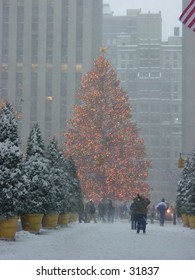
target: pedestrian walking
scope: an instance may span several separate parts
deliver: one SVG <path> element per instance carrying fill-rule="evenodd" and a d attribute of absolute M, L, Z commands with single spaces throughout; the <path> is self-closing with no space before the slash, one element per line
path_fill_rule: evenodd
<path fill-rule="evenodd" d="M 112 222 L 113 224 L 114 220 L 115 208 L 112 203 L 112 200 L 110 199 L 109 198 L 107 208 L 107 212 L 108 222 Z"/>
<path fill-rule="evenodd" d="M 98 206 L 98 218 L 104 222 L 106 222 L 105 216 L 106 214 L 106 204 L 103 198 L 99 203 Z"/>
<path fill-rule="evenodd" d="M 149 211 L 147 212 L 149 212 L 148 217 L 150 220 L 151 224 L 155 223 L 154 222 L 154 221 L 156 214 L 156 209 L 154 204 L 150 209 L 149 207 Z"/>
<path fill-rule="evenodd" d="M 120 219 L 127 219 L 128 217 L 128 211 L 129 213 L 128 208 L 126 202 L 123 202 L 120 206 Z"/>
<path fill-rule="evenodd" d="M 131 228 L 132 230 L 136 229 L 137 225 L 136 224 L 136 209 L 135 205 L 136 207 L 135 201 L 135 199 L 130 206 L 129 208 L 130 210 L 130 214 Z"/>
<path fill-rule="evenodd" d="M 139 195 L 139 193 L 135 199 L 134 198 L 135 205 L 136 217 L 137 229 L 137 233 L 139 233 L 141 229 L 145 235 L 146 231 L 147 217 L 148 205 L 150 204 L 150 200 L 142 195 Z"/>
<path fill-rule="evenodd" d="M 80 206 L 80 211 L 78 213 L 78 219 L 79 223 L 82 223 L 82 221 L 85 222 L 86 220 L 84 210 L 84 206 L 83 204 L 81 208 Z"/>
<path fill-rule="evenodd" d="M 155 208 L 156 208 L 156 209 L 159 214 L 160 226 L 164 226 L 165 219 L 165 215 L 166 211 L 168 208 L 164 198 L 162 198 L 160 202 L 157 204 Z"/>
<path fill-rule="evenodd" d="M 85 223 L 89 223 L 90 221 L 90 212 L 89 214 L 90 201 L 89 201 L 85 204 L 84 215 Z"/>
<path fill-rule="evenodd" d="M 95 213 L 96 211 L 94 203 L 92 199 L 90 199 L 88 206 L 89 218 L 89 222 L 92 220 L 94 220 L 95 224 L 97 222 Z"/>

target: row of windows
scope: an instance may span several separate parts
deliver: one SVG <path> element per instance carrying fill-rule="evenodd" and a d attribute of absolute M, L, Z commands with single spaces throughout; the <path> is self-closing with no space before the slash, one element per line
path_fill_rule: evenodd
<path fill-rule="evenodd" d="M 31 75 L 31 94 L 32 98 L 36 99 L 37 98 L 38 90 L 38 76 L 37 72 L 32 72 Z M 22 97 L 23 85 L 23 73 L 16 73 L 16 96 Z M 6 72 L 2 72 L 1 75 L 0 79 L 1 83 L 1 89 L 3 93 L 4 91 L 4 97 L 7 97 L 8 91 L 8 73 Z M 63 103 L 66 103 L 67 82 L 67 76 L 66 74 L 62 74 L 61 77 L 61 98 Z M 52 96 L 52 74 L 51 72 L 47 72 L 46 79 L 46 96 Z M 78 77 L 77 76 L 78 84 L 80 81 L 80 73 Z"/>
<path fill-rule="evenodd" d="M 47 25 L 46 44 L 45 49 L 46 47 L 46 62 L 52 63 L 53 59 L 53 45 L 54 41 L 53 34 L 53 23 L 48 21 Z M 24 49 L 23 44 L 24 46 L 24 26 L 20 22 L 17 26 L 17 45 L 16 56 L 17 62 L 23 62 Z M 31 49 L 32 55 L 32 63 L 38 63 L 38 30 L 39 26 L 37 22 L 32 22 L 32 51 Z M 78 63 L 82 63 L 82 48 L 83 44 L 82 25 L 81 21 L 77 23 L 77 28 L 76 43 L 77 41 L 76 50 L 76 59 Z M 3 34 L 2 47 L 2 63 L 8 63 L 9 47 L 9 42 L 8 25 L 4 25 L 3 31 L 2 36 Z M 61 59 L 62 63 L 67 63 L 68 57 L 68 35 L 67 28 L 63 27 L 62 31 L 61 54 Z"/>
<path fill-rule="evenodd" d="M 123 69 L 131 69 L 141 67 L 147 67 L 145 68 L 152 67 L 159 67 L 167 69 L 176 69 L 181 68 L 181 64 L 180 64 L 177 62 L 164 62 L 162 63 L 158 60 L 151 61 L 145 60 L 147 61 L 142 61 L 138 62 L 135 60 L 134 62 L 130 63 L 128 61 L 124 62 L 118 63 L 117 67 Z"/>
<path fill-rule="evenodd" d="M 61 59 L 62 63 L 67 63 L 68 59 L 67 52 L 68 54 L 68 28 L 69 22 L 68 5 L 68 1 L 63 1 L 62 4 L 62 25 L 61 36 L 62 40 L 61 45 Z"/>
<path fill-rule="evenodd" d="M 42 61 L 42 57 L 38 52 L 38 41 L 34 40 L 32 43 L 31 59 L 31 63 L 36 65 L 39 61 L 39 56 Z M 17 42 L 16 61 L 16 63 L 23 63 L 24 57 L 24 51 L 23 42 L 22 40 Z M 9 44 L 7 40 L 4 40 L 2 44 L 2 58 L 1 56 L 2 63 L 6 63 L 7 64 L 9 60 Z M 53 63 L 53 58 L 54 54 L 53 52 L 53 48 L 51 48 L 51 44 L 54 42 L 50 42 L 45 54 L 45 57 L 46 63 L 50 64 Z M 80 66 L 82 62 L 83 55 L 81 49 L 82 48 L 77 48 L 77 62 L 76 71 L 80 72 L 82 70 Z M 62 45 L 61 60 L 62 63 L 67 63 L 68 57 L 67 51 L 67 46 Z M 29 52 L 27 52 L 26 55 L 29 56 Z"/>
<path fill-rule="evenodd" d="M 145 101 L 146 102 L 139 102 L 139 104 L 137 104 L 137 101 L 132 102 L 134 110 L 134 111 L 138 111 L 140 113 L 147 113 L 170 114 L 170 116 L 174 113 L 178 113 L 181 109 L 181 104 L 170 104 L 170 102 L 166 104 L 163 102 L 156 102 L 154 103 L 150 100 L 149 102 Z"/>
<path fill-rule="evenodd" d="M 149 51 L 151 50 L 147 50 L 145 51 L 136 51 L 136 53 L 131 53 L 133 52 L 127 53 L 128 52 L 123 53 L 123 51 L 118 58 L 120 60 L 126 61 L 128 60 L 132 60 L 136 58 L 139 54 L 139 59 L 142 60 L 147 60 L 160 59 L 161 56 L 160 55 L 159 51 L 153 51 L 155 50 Z M 162 61 L 166 60 L 170 61 L 174 60 L 172 61 L 180 60 L 182 55 L 177 52 L 169 52 L 171 53 L 162 54 Z"/>
<path fill-rule="evenodd" d="M 159 139 L 159 137 L 164 138 L 166 139 L 167 135 L 175 134 L 174 135 L 181 133 L 181 127 L 179 126 L 170 126 L 166 129 L 165 129 L 161 126 L 152 126 L 149 124 L 144 126 L 143 126 L 141 130 L 141 134 L 142 134 L 146 137 L 147 135 L 147 139 Z M 179 143 L 178 139 L 175 139 L 174 146 L 178 146 L 179 144 Z"/>
<path fill-rule="evenodd" d="M 52 123 L 52 109 L 49 103 L 47 103 L 45 107 L 45 130 L 47 134 L 50 133 L 51 133 Z M 32 101 L 31 100 L 32 107 L 31 105 L 30 119 L 31 123 L 33 123 L 37 122 L 37 103 Z M 64 129 L 66 118 L 66 105 L 65 107 L 64 105 L 60 107 L 60 113 L 61 111 L 60 120 L 60 125 L 61 129 Z"/>
<path fill-rule="evenodd" d="M 138 77 L 141 78 L 147 78 L 156 79 L 161 78 L 164 83 L 166 82 L 170 84 L 173 82 L 180 82 L 181 78 L 181 73 L 176 72 L 168 73 L 164 71 L 150 71 L 152 70 L 144 71 L 134 71 L 130 70 L 130 71 L 119 70 L 118 72 L 122 81 L 127 79 L 132 81 L 137 79 Z"/>

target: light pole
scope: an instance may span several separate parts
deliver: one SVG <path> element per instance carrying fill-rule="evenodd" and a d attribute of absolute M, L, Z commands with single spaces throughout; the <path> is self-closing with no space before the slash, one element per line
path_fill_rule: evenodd
<path fill-rule="evenodd" d="M 180 153 L 180 156 L 178 160 L 178 168 L 183 168 L 184 166 L 185 159 L 181 156 L 183 155 L 192 156 L 192 154 Z"/>

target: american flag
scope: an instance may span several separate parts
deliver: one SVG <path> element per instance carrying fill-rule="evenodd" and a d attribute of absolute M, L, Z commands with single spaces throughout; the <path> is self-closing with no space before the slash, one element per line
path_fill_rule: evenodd
<path fill-rule="evenodd" d="M 181 20 L 183 24 L 187 25 L 187 26 L 195 32 L 195 0 L 192 0 L 190 3 L 184 10 L 179 18 L 179 20 Z"/>

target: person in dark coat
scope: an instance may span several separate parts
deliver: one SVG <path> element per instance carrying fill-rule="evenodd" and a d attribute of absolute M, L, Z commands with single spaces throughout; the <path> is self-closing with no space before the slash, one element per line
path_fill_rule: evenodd
<path fill-rule="evenodd" d="M 89 207 L 90 201 L 88 201 L 85 205 L 84 211 L 84 215 L 85 223 L 89 223 L 90 222 L 90 218 Z"/>
<path fill-rule="evenodd" d="M 139 233 L 142 228 L 144 235 L 146 232 L 146 227 L 147 221 L 146 223 L 147 217 L 148 205 L 150 204 L 150 200 L 147 198 L 138 194 L 134 201 L 135 203 L 136 218 L 137 224 L 137 233 Z"/>
<path fill-rule="evenodd" d="M 159 202 L 156 206 L 156 210 L 158 211 L 160 218 L 160 226 L 164 226 L 165 216 L 166 211 L 168 208 L 166 202 L 165 204 L 165 199 L 163 198 L 162 197 L 161 202 Z"/>
<path fill-rule="evenodd" d="M 78 214 L 78 217 L 79 223 L 82 223 L 82 221 L 85 222 L 86 221 L 85 216 L 84 209 L 84 205 L 83 203 L 80 207 Z"/>
<path fill-rule="evenodd" d="M 113 206 L 112 201 L 110 198 L 108 201 L 107 210 L 108 222 L 114 222 L 115 207 Z"/>
<path fill-rule="evenodd" d="M 105 216 L 106 214 L 106 204 L 103 198 L 99 203 L 98 206 L 98 213 L 99 219 L 103 221 L 104 222 L 106 222 Z"/>
<path fill-rule="evenodd" d="M 129 210 L 130 208 L 131 223 L 131 229 L 136 229 L 136 214 L 135 201 L 133 201 L 132 204 L 131 203 Z"/>
<path fill-rule="evenodd" d="M 90 199 L 90 201 L 88 203 L 88 208 L 89 218 L 89 222 L 92 220 L 94 220 L 95 224 L 97 222 L 96 218 L 96 214 L 95 211 L 96 213 L 95 205 L 92 199 Z"/>

